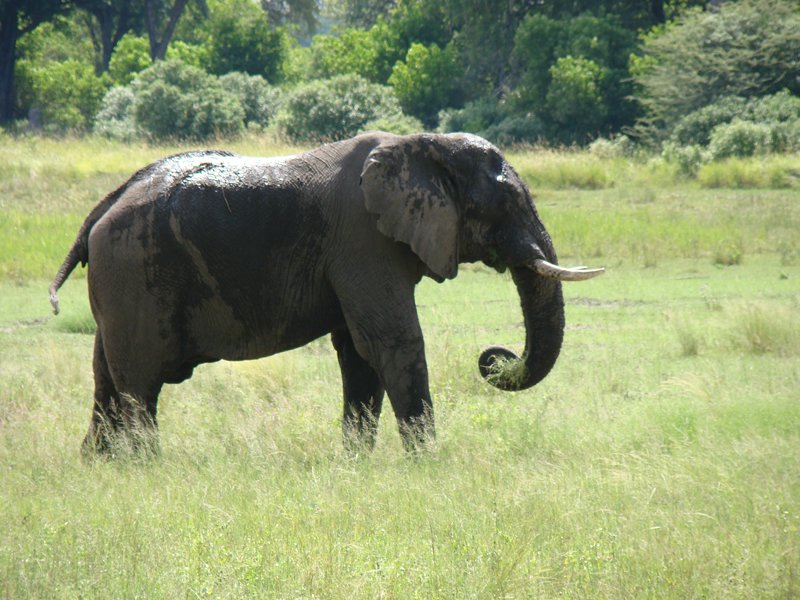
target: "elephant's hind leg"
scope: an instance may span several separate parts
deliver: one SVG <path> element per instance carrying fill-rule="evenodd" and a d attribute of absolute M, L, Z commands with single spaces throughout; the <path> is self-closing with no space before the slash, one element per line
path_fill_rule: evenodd
<path fill-rule="evenodd" d="M 120 414 L 120 396 L 115 386 L 108 367 L 101 335 L 99 329 L 96 334 L 95 341 L 93 364 L 95 389 L 92 415 L 88 431 L 82 443 L 82 453 L 87 456 L 95 453 L 108 454 L 113 451 L 116 435 L 122 426 L 122 418 Z"/>
<path fill-rule="evenodd" d="M 344 404 L 342 427 L 345 447 L 349 450 L 356 452 L 362 449 L 373 450 L 376 440 L 378 426 L 385 390 L 376 372 L 357 352 L 350 333 L 346 330 L 339 330 L 332 333 L 332 341 L 337 353 L 342 375 Z"/>
<path fill-rule="evenodd" d="M 95 388 L 93 412 L 89 428 L 82 445 L 82 452 L 86 457 L 96 453 L 110 455 L 122 452 L 128 452 L 147 455 L 158 453 L 158 444 L 156 422 L 157 397 L 161 387 L 160 383 L 123 391 L 112 374 L 109 364 L 102 336 L 99 330 L 96 335 L 93 366 L 94 370 Z"/>

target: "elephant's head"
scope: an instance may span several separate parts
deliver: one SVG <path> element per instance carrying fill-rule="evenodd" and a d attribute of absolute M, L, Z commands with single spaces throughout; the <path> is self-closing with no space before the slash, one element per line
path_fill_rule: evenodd
<path fill-rule="evenodd" d="M 385 235 L 409 245 L 426 266 L 429 274 L 440 281 L 457 276 L 458 263 L 480 261 L 500 271 L 509 268 L 520 295 L 526 330 L 526 347 L 521 358 L 505 348 L 494 347 L 484 350 L 479 359 L 480 373 L 493 385 L 504 390 L 521 390 L 535 385 L 549 373 L 559 354 L 563 337 L 564 311 L 561 281 L 586 279 L 602 273 L 602 269 L 564 269 L 557 266 L 557 257 L 550 237 L 540 220 L 526 185 L 495 147 L 482 138 L 467 134 L 389 136 L 368 155 L 362 174 L 362 185 L 367 209 L 378 217 L 378 228 Z"/>

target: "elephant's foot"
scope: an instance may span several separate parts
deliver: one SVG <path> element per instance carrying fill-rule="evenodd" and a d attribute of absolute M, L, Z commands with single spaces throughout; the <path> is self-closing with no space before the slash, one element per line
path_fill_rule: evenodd
<path fill-rule="evenodd" d="M 435 430 L 433 417 L 429 410 L 425 414 L 405 420 L 399 421 L 399 427 L 404 449 L 410 454 L 414 456 L 421 456 L 432 452 L 436 450 Z"/>
<path fill-rule="evenodd" d="M 81 455 L 85 460 L 100 459 L 113 459 L 125 457 L 140 459 L 149 459 L 160 455 L 160 446 L 158 432 L 155 427 L 138 427 L 127 429 L 115 429 L 105 423 L 98 425 L 92 424 L 83 441 L 81 448 Z"/>
<path fill-rule="evenodd" d="M 345 417 L 342 424 L 343 444 L 346 452 L 352 456 L 357 456 L 371 453 L 374 449 L 376 444 L 378 429 L 378 420 L 373 414 L 364 414 L 359 417 L 353 416 L 349 418 Z"/>

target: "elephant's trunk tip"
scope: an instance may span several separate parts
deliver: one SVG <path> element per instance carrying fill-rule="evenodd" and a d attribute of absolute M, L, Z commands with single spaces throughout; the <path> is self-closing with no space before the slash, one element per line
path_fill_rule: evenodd
<path fill-rule="evenodd" d="M 498 346 L 492 346 L 484 350 L 479 357 L 478 364 L 480 373 L 485 380 L 496 388 L 506 391 L 520 391 L 531 386 L 529 374 L 525 361 L 509 349 Z"/>

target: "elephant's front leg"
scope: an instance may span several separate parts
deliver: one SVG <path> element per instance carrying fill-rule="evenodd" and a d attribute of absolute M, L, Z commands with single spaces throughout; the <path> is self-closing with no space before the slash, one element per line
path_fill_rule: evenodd
<path fill-rule="evenodd" d="M 414 451 L 430 448 L 434 440 L 434 420 L 422 334 L 417 319 L 416 311 L 413 305 L 406 311 L 395 314 L 393 319 L 386 318 L 386 312 L 371 318 L 367 317 L 360 323 L 351 327 L 354 343 L 359 355 L 366 357 L 380 378 L 392 405 L 406 451 Z"/>
<path fill-rule="evenodd" d="M 424 344 L 420 333 L 419 339 L 389 345 L 382 350 L 380 370 L 397 420 L 405 449 L 411 452 L 432 449 L 435 439 L 434 415 L 429 387 L 427 366 L 424 351 Z"/>
<path fill-rule="evenodd" d="M 342 375 L 344 404 L 342 427 L 345 447 L 354 452 L 364 449 L 372 450 L 375 444 L 382 405 L 385 390 L 378 375 L 368 362 L 357 353 L 351 334 L 346 330 L 337 330 L 332 333 L 332 341 L 337 353 Z"/>
<path fill-rule="evenodd" d="M 434 424 L 423 338 L 413 294 L 418 278 L 417 272 L 418 260 L 408 251 L 396 246 L 390 246 L 375 254 L 382 257 L 380 264 L 367 264 L 359 271 L 354 271 L 349 264 L 343 264 L 340 271 L 334 271 L 331 279 L 338 297 L 353 344 L 358 355 L 372 367 L 386 391 L 396 417 L 405 448 L 410 451 L 431 447 L 434 437 Z"/>

